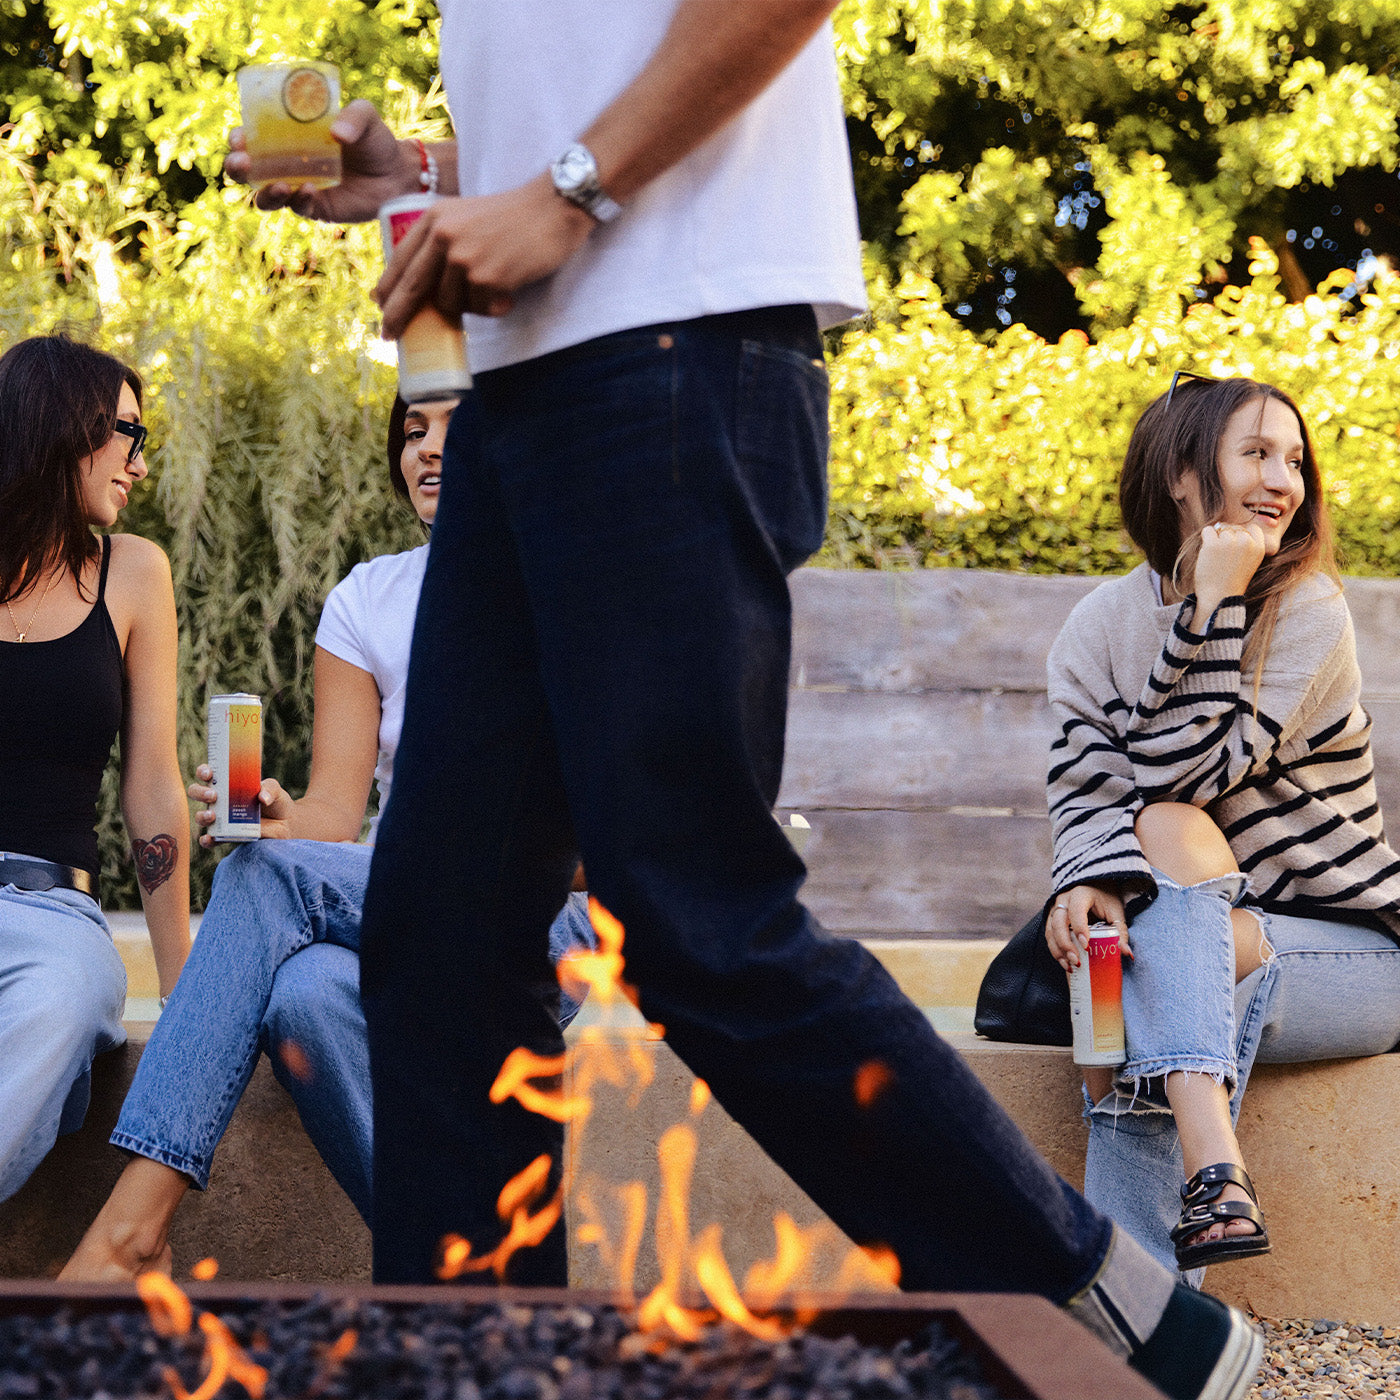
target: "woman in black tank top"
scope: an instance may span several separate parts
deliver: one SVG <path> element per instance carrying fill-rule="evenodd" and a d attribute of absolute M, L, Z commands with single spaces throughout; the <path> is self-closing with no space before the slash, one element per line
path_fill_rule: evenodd
<path fill-rule="evenodd" d="M 98 902 L 97 795 L 114 740 L 120 740 L 121 798 L 163 994 L 171 990 L 189 948 L 188 817 L 175 748 L 176 617 L 169 564 L 159 547 L 135 536 L 95 534 L 114 525 L 133 486 L 146 476 L 140 378 L 118 360 L 61 336 L 22 340 L 0 356 L 0 693 L 5 721 L 0 726 L 0 1202 L 19 1189 L 60 1133 L 77 1129 L 86 1111 L 90 1065 L 94 1054 L 122 1042 L 126 974 Z"/>

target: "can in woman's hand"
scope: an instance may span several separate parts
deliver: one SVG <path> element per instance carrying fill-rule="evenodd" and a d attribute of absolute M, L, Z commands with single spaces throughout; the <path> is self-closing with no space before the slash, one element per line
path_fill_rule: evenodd
<path fill-rule="evenodd" d="M 1090 925 L 1088 949 L 1081 949 L 1079 963 L 1069 974 L 1074 1063 L 1083 1066 L 1118 1066 L 1126 1059 L 1122 1001 L 1122 962 L 1118 930 L 1113 924 Z"/>
<path fill-rule="evenodd" d="M 239 693 L 211 696 L 208 705 L 207 758 L 216 791 L 215 820 L 208 830 L 216 842 L 242 842 L 260 839 L 261 830 L 261 808 L 258 798 L 261 785 L 261 701 L 257 695 Z"/>

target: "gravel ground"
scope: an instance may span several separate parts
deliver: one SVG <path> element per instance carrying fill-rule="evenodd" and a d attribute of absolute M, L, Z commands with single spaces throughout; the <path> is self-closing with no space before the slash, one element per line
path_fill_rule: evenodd
<path fill-rule="evenodd" d="M 1247 1400 L 1282 1400 L 1286 1397 L 1334 1397 L 1338 1400 L 1350 1400 L 1354 1397 L 1400 1396 L 1400 1329 L 1371 1327 L 1332 1320 L 1259 1319 L 1268 1339 L 1259 1381 Z"/>

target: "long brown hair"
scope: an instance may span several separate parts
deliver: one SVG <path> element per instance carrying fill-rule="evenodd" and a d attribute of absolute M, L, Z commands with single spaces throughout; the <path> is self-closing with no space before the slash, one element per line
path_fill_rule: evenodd
<path fill-rule="evenodd" d="M 84 566 L 100 552 L 83 503 L 83 462 L 107 444 L 113 435 L 122 384 L 129 385 L 140 405 L 143 387 L 137 373 L 114 357 L 62 335 L 23 339 L 0 356 L 0 601 L 19 597 L 50 565 L 63 564 L 80 580 Z"/>
<path fill-rule="evenodd" d="M 1332 528 L 1309 430 L 1293 398 L 1275 386 L 1241 378 L 1220 380 L 1184 379 L 1170 395 L 1159 396 L 1141 415 L 1131 437 L 1120 478 L 1119 501 L 1125 527 L 1152 567 L 1188 594 L 1199 542 L 1195 535 L 1183 540 L 1174 488 L 1183 472 L 1196 477 L 1207 521 L 1218 517 L 1225 504 L 1219 474 L 1219 447 L 1227 425 L 1236 410 L 1255 400 L 1277 399 L 1296 416 L 1303 443 L 1303 501 L 1286 530 L 1277 554 L 1264 558 L 1246 590 L 1246 615 L 1250 633 L 1245 659 L 1256 661 L 1256 680 L 1286 593 L 1305 577 L 1320 572 L 1340 583 L 1334 555 Z"/>

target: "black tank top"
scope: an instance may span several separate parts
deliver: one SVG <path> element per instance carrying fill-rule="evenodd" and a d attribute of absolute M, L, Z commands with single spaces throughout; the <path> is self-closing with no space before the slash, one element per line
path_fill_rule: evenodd
<path fill-rule="evenodd" d="M 73 631 L 56 639 L 34 642 L 0 641 L 0 850 L 30 855 L 98 873 L 96 806 L 101 782 L 123 715 L 123 660 L 118 639 L 104 600 L 111 541 L 104 535 L 97 598 L 86 618 Z"/>

